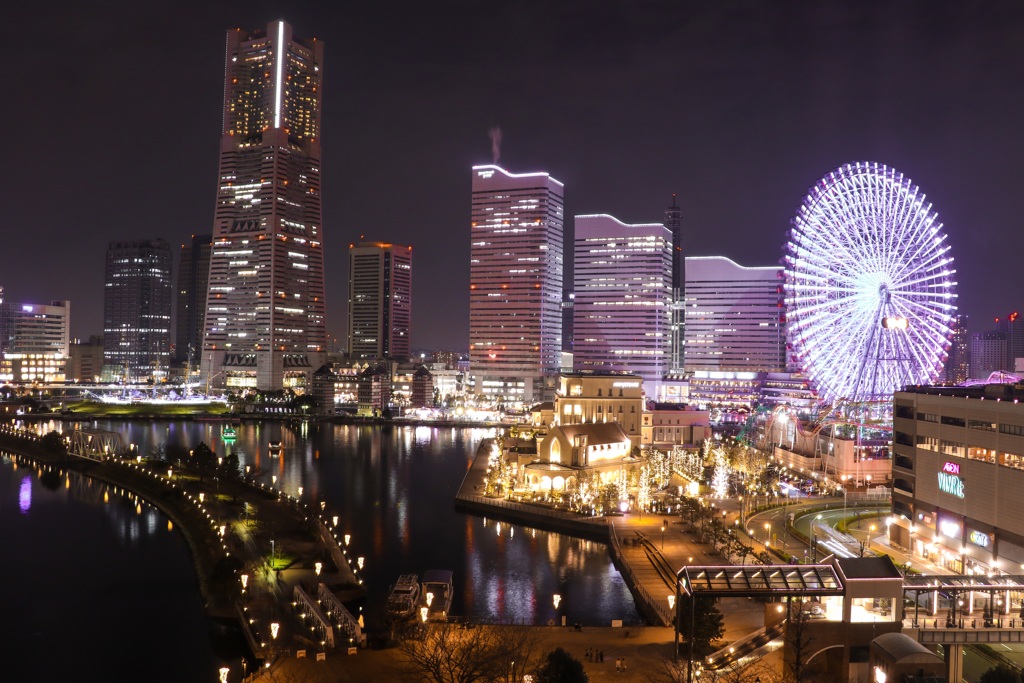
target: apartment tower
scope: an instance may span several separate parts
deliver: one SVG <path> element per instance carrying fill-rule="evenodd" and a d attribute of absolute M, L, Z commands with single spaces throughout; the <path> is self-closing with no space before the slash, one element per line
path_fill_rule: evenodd
<path fill-rule="evenodd" d="M 358 359 L 408 359 L 410 352 L 412 247 L 379 242 L 362 242 L 349 245 L 350 272 L 348 326 L 348 349 L 350 357 Z"/>
<path fill-rule="evenodd" d="M 274 389 L 303 387 L 326 358 L 326 339 L 321 218 L 320 145 L 323 45 L 319 40 L 294 38 L 290 24 L 277 20 L 260 31 L 229 30 L 227 36 L 221 148 L 200 376 L 215 387 Z"/>
<path fill-rule="evenodd" d="M 545 172 L 513 174 L 495 165 L 473 167 L 471 233 L 470 303 L 470 374 L 474 377 L 476 393 L 509 400 L 534 401 L 554 392 L 554 376 L 558 373 L 562 343 L 561 307 L 563 291 L 563 184 Z"/>
<path fill-rule="evenodd" d="M 661 224 L 625 224 L 608 214 L 575 216 L 574 286 L 574 369 L 578 371 L 630 372 L 643 378 L 647 395 L 656 396 L 656 386 L 671 368 L 673 236 L 671 230 Z"/>

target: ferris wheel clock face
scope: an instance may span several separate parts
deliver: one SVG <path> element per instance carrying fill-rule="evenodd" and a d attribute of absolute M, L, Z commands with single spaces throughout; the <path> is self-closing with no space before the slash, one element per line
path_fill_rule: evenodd
<path fill-rule="evenodd" d="M 787 339 L 792 357 L 816 385 L 820 396 L 828 402 L 843 398 L 853 401 L 884 400 L 905 385 L 932 383 L 939 376 L 946 358 L 956 300 L 953 263 L 942 224 L 919 188 L 894 169 L 876 163 L 860 162 L 838 167 L 812 187 L 793 220 L 785 255 L 785 301 L 787 309 Z"/>

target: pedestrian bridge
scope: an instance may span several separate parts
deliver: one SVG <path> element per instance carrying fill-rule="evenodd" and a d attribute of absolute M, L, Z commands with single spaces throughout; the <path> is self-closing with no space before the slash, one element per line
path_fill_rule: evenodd
<path fill-rule="evenodd" d="M 111 431 L 96 429 L 79 429 L 71 433 L 68 449 L 69 453 L 76 456 L 94 460 L 101 460 L 111 457 L 120 457 L 126 454 L 127 449 L 121 437 L 120 433 Z"/>

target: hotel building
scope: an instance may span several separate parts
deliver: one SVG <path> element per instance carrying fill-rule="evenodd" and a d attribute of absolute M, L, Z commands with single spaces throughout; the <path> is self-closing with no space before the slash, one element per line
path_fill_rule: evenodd
<path fill-rule="evenodd" d="M 348 352 L 352 359 L 408 359 L 410 352 L 412 247 L 380 242 L 362 242 L 349 247 L 350 274 L 348 320 Z"/>
<path fill-rule="evenodd" d="M 744 267 L 725 257 L 685 257 L 685 366 L 692 374 L 690 386 L 690 401 L 712 405 L 738 405 L 752 403 L 759 390 L 758 373 L 784 371 L 786 364 L 784 310 L 780 267 Z"/>
<path fill-rule="evenodd" d="M 0 301 L 0 352 L 0 382 L 9 383 L 59 382 L 65 381 L 69 350 L 69 327 L 70 301 L 54 301 L 47 305 L 29 304 Z"/>
<path fill-rule="evenodd" d="M 221 144 L 201 374 L 214 387 L 274 389 L 302 387 L 326 359 L 326 341 L 321 202 L 320 159 L 323 45 L 319 40 L 294 38 L 290 24 L 277 20 L 260 31 L 230 30 L 227 35 Z"/>
<path fill-rule="evenodd" d="M 512 174 L 496 165 L 473 167 L 471 226 L 470 305 L 470 369 L 476 394 L 499 400 L 528 402 L 539 400 L 553 389 L 554 376 L 559 372 L 562 346 L 563 244 L 563 184 L 546 173 Z"/>
<path fill-rule="evenodd" d="M 107 248 L 104 299 L 104 363 L 101 381 L 135 383 L 166 380 L 168 372 L 170 345 L 170 324 L 172 304 L 171 251 L 167 241 L 153 240 L 111 242 Z"/>
<path fill-rule="evenodd" d="M 574 369 L 580 371 L 627 372 L 642 376 L 647 396 L 656 396 L 658 382 L 671 369 L 672 231 L 661 224 L 626 224 L 607 214 L 575 216 L 574 289 Z"/>
<path fill-rule="evenodd" d="M 992 384 L 969 387 L 914 387 L 895 393 L 894 404 L 893 517 L 888 530 L 892 543 L 913 550 L 913 554 L 960 573 L 999 571 L 1020 574 L 1024 559 L 1024 517 L 1020 513 L 1024 498 L 1024 386 Z"/>

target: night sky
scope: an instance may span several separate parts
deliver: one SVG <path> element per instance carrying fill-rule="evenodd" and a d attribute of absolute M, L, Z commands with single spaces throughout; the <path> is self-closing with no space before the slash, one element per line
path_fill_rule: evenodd
<path fill-rule="evenodd" d="M 266 3 L 238 2 L 28 3 L 5 10 L 0 128 L 5 135 L 0 196 L 0 283 L 11 301 L 71 300 L 73 336 L 101 333 L 104 253 L 109 239 L 166 238 L 175 248 L 191 234 L 211 232 L 217 170 L 225 31 L 236 26 L 254 30 L 279 17 L 291 22 L 297 36 L 324 40 L 323 186 L 329 333 L 344 345 L 348 244 L 361 236 L 414 245 L 413 347 L 467 347 L 470 166 L 492 161 L 488 130 L 497 124 L 504 131 L 500 164 L 513 172 L 547 170 L 566 184 L 567 215 L 604 212 L 627 222 L 660 222 L 672 192 L 679 192 L 689 255 L 724 254 L 745 265 L 774 265 L 781 256 L 787 228 L 808 187 L 843 162 L 867 160 L 885 163 L 908 175 L 928 196 L 948 232 L 957 272 L 960 312 L 969 314 L 971 331 L 987 329 L 992 319 L 1024 306 L 1019 268 L 1024 238 L 1020 224 L 1024 147 L 1024 6 L 1018 3 L 908 2 L 666 2 L 593 0 L 525 2 L 472 1 Z"/>

